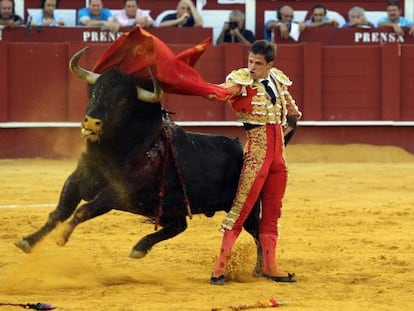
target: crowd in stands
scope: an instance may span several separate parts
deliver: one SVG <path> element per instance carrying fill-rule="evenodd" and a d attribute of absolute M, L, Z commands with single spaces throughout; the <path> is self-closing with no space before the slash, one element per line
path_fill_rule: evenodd
<path fill-rule="evenodd" d="M 404 35 L 404 30 L 401 28 L 409 28 L 409 35 L 414 36 L 414 25 L 413 21 L 401 16 L 401 7 L 398 0 L 388 0 L 385 5 L 385 9 L 384 16 L 375 24 L 368 20 L 365 14 L 365 10 L 361 7 L 357 6 L 352 7 L 348 12 L 348 21 L 341 26 L 337 20 L 328 17 L 328 10 L 325 5 L 319 4 L 312 7 L 310 18 L 302 22 L 293 22 L 294 10 L 290 5 L 281 5 L 276 11 L 276 15 L 277 19 L 265 22 L 264 39 L 272 41 L 274 32 L 279 30 L 281 38 L 298 38 L 300 33 L 307 28 L 324 27 L 333 27 L 348 28 L 352 27 L 363 28 L 372 28 L 388 26 L 393 28 L 397 35 Z"/>
<path fill-rule="evenodd" d="M 282 5 L 275 10 L 275 18 L 265 21 L 263 39 L 270 41 L 274 40 L 273 34 L 279 30 L 281 39 L 291 37 L 297 40 L 302 32 L 307 28 L 326 27 L 348 28 L 352 27 L 371 28 L 386 26 L 391 27 L 397 35 L 404 35 L 404 28 L 409 28 L 408 34 L 414 36 L 414 21 L 401 16 L 401 7 L 398 0 L 384 0 L 384 16 L 374 24 L 365 16 L 365 11 L 362 7 L 356 6 L 349 9 L 346 23 L 341 24 L 334 18 L 330 17 L 328 8 L 321 4 L 317 4 L 311 9 L 309 18 L 300 22 L 294 20 L 294 8 L 289 5 Z M 173 13 L 165 15 L 156 26 L 153 18 L 150 14 L 150 9 L 140 9 L 138 0 L 123 0 L 123 6 L 115 13 L 104 6 L 104 0 L 89 0 L 87 7 L 77 9 L 76 26 L 98 27 L 114 32 L 120 31 L 124 27 L 203 27 L 203 21 L 202 12 L 198 11 L 193 0 L 179 0 Z M 40 0 L 39 9 L 28 16 L 26 23 L 23 18 L 15 13 L 15 0 L 0 0 L 0 27 L 17 27 L 29 23 L 33 26 L 66 26 L 65 21 L 59 14 L 59 0 Z M 245 14 L 238 10 L 232 10 L 229 15 L 228 20 L 224 22 L 221 32 L 217 39 L 216 44 L 238 42 L 248 44 L 262 37 L 245 28 Z"/>

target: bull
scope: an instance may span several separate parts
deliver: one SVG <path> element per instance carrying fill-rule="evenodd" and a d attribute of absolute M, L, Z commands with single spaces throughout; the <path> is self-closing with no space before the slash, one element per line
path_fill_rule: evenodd
<path fill-rule="evenodd" d="M 86 70 L 77 65 L 84 49 L 72 56 L 70 67 L 75 74 L 89 84 L 89 102 L 86 108 L 86 116 L 83 121 L 81 131 L 86 140 L 86 148 L 79 158 L 76 168 L 65 181 L 61 191 L 57 207 L 51 211 L 45 224 L 36 231 L 18 240 L 15 245 L 28 254 L 40 240 L 62 223 L 62 231 L 59 235 L 57 245 L 64 246 L 77 225 L 115 209 L 145 216 L 154 222 L 158 230 L 143 237 L 133 247 L 129 257 L 142 259 L 155 244 L 178 235 L 187 228 L 187 218 L 194 214 L 204 214 L 210 218 L 217 211 L 229 211 L 236 191 L 243 160 L 243 150 L 241 144 L 237 138 L 189 132 L 174 123 L 160 104 L 162 92 L 153 78 L 153 90 L 149 91 L 137 85 L 138 79 L 115 70 L 111 70 L 98 74 Z M 262 260 L 261 249 L 258 237 L 260 206 L 256 204 L 244 225 L 245 230 L 252 236 L 256 244 L 258 254 L 255 271 L 260 274 Z M 87 202 L 79 206 L 82 199 Z"/>

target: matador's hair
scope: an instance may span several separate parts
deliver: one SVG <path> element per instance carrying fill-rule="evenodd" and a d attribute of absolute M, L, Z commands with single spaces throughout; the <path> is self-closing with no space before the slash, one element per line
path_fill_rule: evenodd
<path fill-rule="evenodd" d="M 275 43 L 270 42 L 266 40 L 256 40 L 251 46 L 249 50 L 250 53 L 264 55 L 266 62 L 270 62 L 274 60 L 276 56 L 276 47 Z"/>

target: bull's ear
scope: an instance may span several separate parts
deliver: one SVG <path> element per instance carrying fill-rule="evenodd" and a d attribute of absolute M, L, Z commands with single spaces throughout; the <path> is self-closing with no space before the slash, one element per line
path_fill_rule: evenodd
<path fill-rule="evenodd" d="M 148 68 L 153 84 L 154 91 L 150 92 L 138 86 L 137 85 L 137 89 L 138 99 L 143 101 L 146 102 L 155 103 L 159 103 L 161 100 L 163 96 L 163 92 L 151 68 L 151 67 Z"/>
<path fill-rule="evenodd" d="M 79 66 L 78 63 L 80 58 L 88 48 L 89 47 L 85 47 L 73 55 L 70 61 L 69 66 L 70 70 L 77 76 L 81 79 L 86 81 L 86 82 L 90 84 L 94 84 L 99 77 L 100 75 L 90 71 L 84 69 Z"/>

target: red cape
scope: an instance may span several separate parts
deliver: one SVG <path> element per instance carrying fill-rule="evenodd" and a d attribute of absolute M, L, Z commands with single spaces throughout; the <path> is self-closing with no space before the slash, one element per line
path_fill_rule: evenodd
<path fill-rule="evenodd" d="M 170 49 L 166 44 L 156 37 L 139 27 L 135 27 L 132 31 L 123 34 L 103 53 L 94 66 L 93 71 L 97 73 L 102 73 L 107 70 L 112 69 L 116 69 L 124 73 L 132 75 L 141 78 L 149 78 L 148 67 L 151 67 L 158 81 L 165 92 L 189 95 L 195 95 L 212 98 L 220 101 L 225 100 L 230 96 L 229 91 L 214 84 L 206 82 L 193 67 L 206 48 L 211 45 L 211 38 L 205 40 L 199 44 L 176 55 Z"/>

